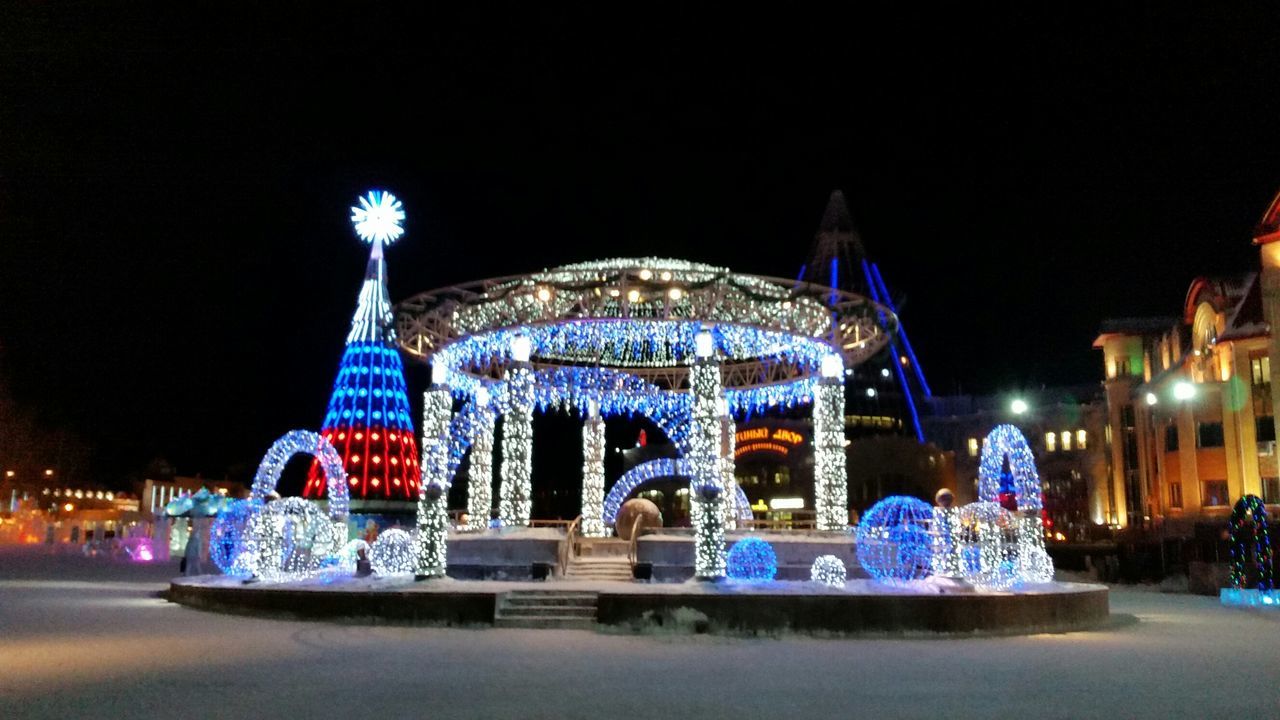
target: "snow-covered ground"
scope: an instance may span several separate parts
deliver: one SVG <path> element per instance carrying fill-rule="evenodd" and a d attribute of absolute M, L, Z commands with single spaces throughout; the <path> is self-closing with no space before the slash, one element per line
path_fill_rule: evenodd
<path fill-rule="evenodd" d="M 475 630 L 361 626 L 285 621 L 204 613 L 154 598 L 176 566 L 113 565 L 93 559 L 42 556 L 0 547 L 0 718 L 122 717 L 289 717 L 678 718 L 903 717 L 940 718 L 1192 718 L 1280 716 L 1280 665 L 1275 661 L 1280 614 L 1226 609 L 1213 598 L 1112 588 L 1113 627 L 1095 632 L 980 639 L 750 639 L 701 636 L 640 636 L 540 630 Z"/>

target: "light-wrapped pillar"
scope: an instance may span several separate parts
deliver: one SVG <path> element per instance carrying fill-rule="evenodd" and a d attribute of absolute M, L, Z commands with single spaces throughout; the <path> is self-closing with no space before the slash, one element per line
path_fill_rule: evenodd
<path fill-rule="evenodd" d="M 726 529 L 736 530 L 739 511 L 736 480 L 735 443 L 736 424 L 728 411 L 727 403 L 720 402 L 721 419 L 720 463 L 724 504 L 724 524 Z"/>
<path fill-rule="evenodd" d="M 475 435 L 471 445 L 468 474 L 468 522 L 467 529 L 471 531 L 482 531 L 488 528 L 492 504 L 494 433 L 495 419 L 489 391 L 482 386 L 476 392 L 475 396 L 478 418 L 474 428 Z"/>
<path fill-rule="evenodd" d="M 934 506 L 933 511 L 931 568 L 934 577 L 955 578 L 961 576 L 960 549 L 957 536 L 958 532 L 957 509 L 949 506 Z"/>
<path fill-rule="evenodd" d="M 844 443 L 844 406 L 843 361 L 839 355 L 832 354 L 822 360 L 821 377 L 814 391 L 813 409 L 815 478 L 815 505 L 819 530 L 846 531 L 848 526 L 847 476 Z"/>
<path fill-rule="evenodd" d="M 415 563 L 415 574 L 418 579 L 444 576 L 447 563 L 447 540 L 448 526 L 447 499 L 448 443 L 449 425 L 452 409 L 452 398 L 448 386 L 444 384 L 444 367 L 436 364 L 433 368 L 433 386 L 424 393 L 422 457 L 417 520 L 418 534 Z"/>
<path fill-rule="evenodd" d="M 530 355 L 530 340 L 524 336 L 516 336 L 512 342 L 513 365 L 507 369 L 505 377 L 508 409 L 503 421 L 500 509 L 503 525 L 528 526 L 531 513 L 531 473 L 532 425 L 534 403 L 532 366 L 528 362 Z"/>
<path fill-rule="evenodd" d="M 695 529 L 695 578 L 703 580 L 714 580 L 725 577 L 724 493 L 721 463 L 721 438 L 722 426 L 719 409 L 722 392 L 721 370 L 714 356 L 714 342 L 711 334 L 703 329 L 695 339 L 695 362 L 690 371 L 690 391 L 692 396 L 691 431 L 689 436 L 691 480 L 691 516 Z"/>
<path fill-rule="evenodd" d="M 582 492 L 582 535 L 589 537 L 602 537 L 606 535 L 603 519 L 604 486 L 605 476 L 605 424 L 599 413 L 598 405 L 593 400 L 588 406 L 588 415 L 583 427 L 583 469 Z"/>

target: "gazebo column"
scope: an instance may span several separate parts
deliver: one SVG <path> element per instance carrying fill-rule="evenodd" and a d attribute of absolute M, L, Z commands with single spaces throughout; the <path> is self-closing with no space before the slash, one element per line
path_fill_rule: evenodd
<path fill-rule="evenodd" d="M 437 364 L 432 369 L 433 386 L 424 393 L 424 404 L 421 473 L 417 519 L 418 539 L 416 550 L 415 576 L 418 580 L 445 576 L 447 563 L 447 542 L 449 519 L 447 508 L 448 437 L 452 406 L 452 397 L 448 387 L 444 384 L 445 367 Z"/>
<path fill-rule="evenodd" d="M 818 529 L 830 531 L 845 531 L 848 526 L 847 466 L 844 444 L 844 371 L 842 357 L 833 353 L 822 360 L 820 378 L 814 391 L 813 414 L 813 434 L 815 469 L 815 505 Z"/>
<path fill-rule="evenodd" d="M 695 529 L 695 578 L 702 580 L 715 580 L 723 578 L 726 572 L 724 527 L 725 502 L 722 469 L 721 444 L 722 423 L 719 405 L 723 395 L 720 367 L 714 356 L 713 336 L 704 328 L 695 337 L 695 361 L 690 373 L 692 404 L 691 432 L 689 437 L 691 476 L 691 514 Z"/>
<path fill-rule="evenodd" d="M 582 505 L 581 510 L 582 520 L 581 531 L 584 536 L 593 537 L 602 537 L 606 535 L 603 519 L 603 510 L 605 471 L 605 424 L 599 413 L 598 403 L 591 401 L 588 407 L 587 417 L 583 427 L 583 460 Z"/>
<path fill-rule="evenodd" d="M 512 358 L 514 362 L 507 370 L 505 376 L 508 404 L 508 410 L 503 419 L 500 508 L 503 525 L 528 526 L 531 513 L 531 475 L 532 425 L 534 401 L 533 372 L 530 364 L 531 342 L 527 336 L 519 335 L 512 339 Z"/>
<path fill-rule="evenodd" d="M 493 463 L 495 418 L 489 391 L 482 386 L 475 392 L 475 401 L 478 413 L 478 419 L 472 440 L 468 470 L 468 531 L 482 531 L 488 528 L 492 506 Z"/>
<path fill-rule="evenodd" d="M 723 397 L 719 403 L 721 436 L 720 440 L 720 463 L 724 496 L 724 522 L 726 529 L 736 529 L 739 510 L 736 479 L 735 442 L 736 425 Z"/>

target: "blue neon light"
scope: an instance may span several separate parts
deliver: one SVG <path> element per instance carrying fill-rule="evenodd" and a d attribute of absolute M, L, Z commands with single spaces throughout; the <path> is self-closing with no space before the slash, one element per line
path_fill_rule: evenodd
<path fill-rule="evenodd" d="M 918 441 L 923 444 L 925 439 L 918 413 L 904 372 L 902 371 L 896 344 L 891 340 L 889 344 L 890 351 L 893 356 L 891 363 L 895 370 L 901 388 L 904 395 Z M 881 302 L 881 296 L 871 276 L 868 262 L 864 259 L 862 263 L 862 268 L 874 301 Z M 882 325 L 885 320 L 883 313 L 879 313 Z"/>
<path fill-rule="evenodd" d="M 912 348 L 904 325 L 900 321 L 898 329 L 917 378 L 921 385 L 926 398 L 932 397 L 931 390 L 926 380 L 921 366 Z M 897 309 L 891 298 L 878 267 L 874 262 L 870 266 L 881 293 L 884 301 L 896 315 Z"/>

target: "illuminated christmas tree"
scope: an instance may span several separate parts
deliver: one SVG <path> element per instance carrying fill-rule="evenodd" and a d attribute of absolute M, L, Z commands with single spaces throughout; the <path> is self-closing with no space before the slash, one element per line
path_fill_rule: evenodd
<path fill-rule="evenodd" d="M 392 310 L 386 283 L 386 265 L 382 251 L 404 233 L 399 223 L 405 218 L 401 202 L 388 192 L 372 191 L 359 199 L 360 207 L 352 207 L 352 220 L 359 238 L 371 245 L 371 255 L 321 432 L 343 458 L 352 500 L 416 501 L 418 496 L 419 457 L 411 418 L 402 362 L 397 349 Z M 304 497 L 319 498 L 325 495 L 325 481 L 322 469 L 314 462 L 303 492 Z"/>

